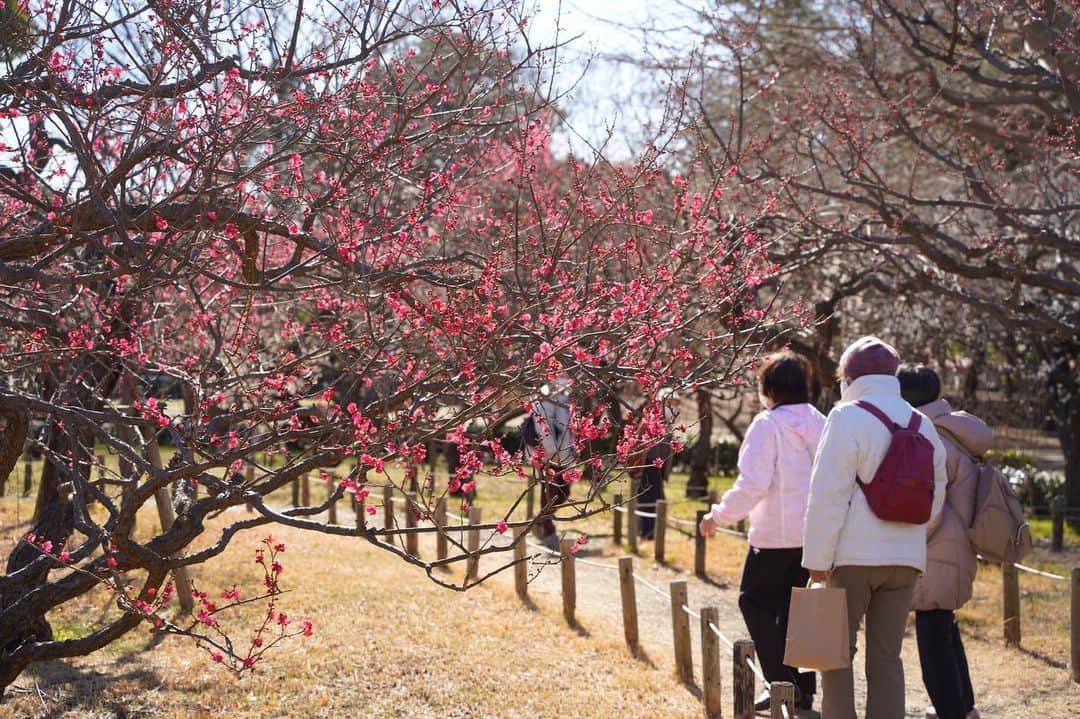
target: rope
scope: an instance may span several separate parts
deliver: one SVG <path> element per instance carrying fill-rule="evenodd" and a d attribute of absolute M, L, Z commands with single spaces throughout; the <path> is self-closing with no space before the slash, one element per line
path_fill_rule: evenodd
<path fill-rule="evenodd" d="M 790 719 L 789 710 L 788 712 L 787 704 L 785 703 L 781 705 L 781 709 L 784 719 Z"/>
<path fill-rule="evenodd" d="M 715 531 L 719 533 L 725 534 L 745 539 L 747 537 L 746 533 L 741 532 L 723 527 L 716 527 Z M 673 517 L 669 517 L 668 520 L 671 523 L 684 526 L 695 527 L 696 529 L 696 522 L 689 520 L 685 520 Z"/>
<path fill-rule="evenodd" d="M 763 684 L 768 685 L 768 682 L 759 666 L 748 656 L 745 659 L 747 665 L 755 675 Z"/>
<path fill-rule="evenodd" d="M 635 581 L 639 582 L 669 602 L 671 602 L 671 597 L 669 593 L 661 589 L 644 579 L 640 577 L 635 572 L 634 577 Z"/>
<path fill-rule="evenodd" d="M 616 565 L 607 564 L 584 559 L 579 558 L 575 558 L 575 561 L 582 564 L 611 570 L 618 572 L 620 568 Z"/>
<path fill-rule="evenodd" d="M 1017 569 L 1024 572 L 1044 577 L 1061 581 L 1070 581 L 1068 577 L 1035 569 L 1018 563 L 1014 563 L 1013 566 Z M 998 563 L 981 555 L 977 555 L 978 559 L 984 562 L 993 563 Z"/>
<path fill-rule="evenodd" d="M 634 515 L 641 517 L 655 518 L 657 515 L 654 513 L 645 512 L 640 510 L 635 510 Z M 628 513 L 628 508 L 623 506 L 616 506 L 612 509 L 617 512 L 624 513 Z"/>
<path fill-rule="evenodd" d="M 686 604 L 682 604 L 682 609 L 686 614 L 699 620 L 701 619 L 700 614 L 693 612 Z"/>
<path fill-rule="evenodd" d="M 1069 578 L 1064 576 L 1039 570 L 1019 564 L 1013 564 L 1017 569 L 1025 572 L 1061 581 L 1069 581 Z"/>
<path fill-rule="evenodd" d="M 713 632 L 720 640 L 720 641 L 726 645 L 729 650 L 734 650 L 734 645 L 716 626 L 716 625 L 710 622 L 708 626 Z"/>

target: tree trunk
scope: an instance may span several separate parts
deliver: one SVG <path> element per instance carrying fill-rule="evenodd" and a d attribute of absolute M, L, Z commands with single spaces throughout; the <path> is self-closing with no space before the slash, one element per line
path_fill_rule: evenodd
<path fill-rule="evenodd" d="M 1052 414 L 1065 460 L 1065 504 L 1069 509 L 1070 524 L 1080 530 L 1080 517 L 1075 512 L 1080 506 L 1080 338 L 1073 339 L 1047 346 L 1043 345 L 1044 355 L 1050 362 L 1049 382 Z"/>
<path fill-rule="evenodd" d="M 985 349 L 975 355 L 965 374 L 963 393 L 964 399 L 972 403 L 976 398 L 982 369 L 985 363 Z"/>
<path fill-rule="evenodd" d="M 1059 428 L 1059 436 L 1066 461 L 1065 470 L 1065 504 L 1070 510 L 1069 516 L 1071 525 L 1080 529 L 1080 514 L 1076 508 L 1080 508 L 1080 398 L 1074 390 L 1069 400 L 1069 406 L 1067 420 L 1064 427 Z"/>
<path fill-rule="evenodd" d="M 690 498 L 700 498 L 708 495 L 708 474 L 711 456 L 711 438 L 713 430 L 713 414 L 711 393 L 704 389 L 698 389 L 696 395 L 699 425 L 699 435 L 691 456 L 690 474 L 685 495 Z"/>

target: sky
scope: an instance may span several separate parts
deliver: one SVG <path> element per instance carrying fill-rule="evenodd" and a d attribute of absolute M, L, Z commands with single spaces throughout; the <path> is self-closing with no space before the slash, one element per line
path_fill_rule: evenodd
<path fill-rule="evenodd" d="M 633 154 L 634 135 L 644 123 L 658 123 L 663 113 L 655 94 L 661 77 L 643 71 L 633 60 L 648 60 L 649 53 L 655 53 L 660 44 L 656 36 L 649 37 L 641 28 L 656 27 L 665 30 L 663 42 L 669 43 L 685 37 L 679 48 L 688 53 L 695 43 L 692 34 L 684 29 L 692 24 L 692 14 L 685 4 L 661 0 L 536 0 L 537 13 L 531 24 L 530 40 L 535 43 L 559 40 L 569 44 L 560 51 L 560 66 L 555 79 L 556 89 L 569 93 L 562 102 L 574 133 L 569 139 L 576 154 L 584 154 L 590 145 L 602 143 L 610 128 L 615 134 L 605 153 L 618 158 Z M 688 6 L 695 0 L 686 0 Z"/>

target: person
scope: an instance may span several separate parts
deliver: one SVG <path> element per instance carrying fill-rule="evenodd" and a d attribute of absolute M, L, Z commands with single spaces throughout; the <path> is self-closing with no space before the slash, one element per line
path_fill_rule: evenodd
<path fill-rule="evenodd" d="M 804 530 L 803 566 L 810 570 L 811 580 L 846 590 L 851 655 L 854 660 L 859 625 L 866 617 L 866 719 L 902 719 L 905 715 L 904 674 L 900 651 L 916 580 L 926 563 L 926 525 L 882 520 L 874 513 L 856 480 L 871 483 L 892 442 L 892 434 L 883 421 L 855 402 L 867 402 L 902 428 L 908 426 L 915 411 L 901 396 L 896 372 L 901 361 L 895 349 L 877 337 L 867 336 L 853 342 L 840 358 L 841 400 L 828 414 L 812 473 Z M 822 671 L 822 715 L 831 719 L 852 719 L 856 716 L 852 668 Z M 944 503 L 946 481 L 945 450 L 932 423 L 919 415 L 918 431 L 933 447 L 933 495 L 928 522 L 934 523 Z"/>
<path fill-rule="evenodd" d="M 673 457 L 673 428 L 678 416 L 678 396 L 669 388 L 663 388 L 657 393 L 661 404 L 664 424 L 669 430 L 660 441 L 648 449 L 642 461 L 642 466 L 635 475 L 633 490 L 637 498 L 639 510 L 655 516 L 639 516 L 638 521 L 638 536 L 645 539 L 654 539 L 656 502 L 665 499 L 664 486 L 670 475 Z"/>
<path fill-rule="evenodd" d="M 983 420 L 967 412 L 955 411 L 942 396 L 940 378 L 934 370 L 924 365 L 902 365 L 897 374 L 903 398 L 931 420 L 941 436 L 947 460 L 947 478 L 946 501 L 937 523 L 928 528 L 926 570 L 916 583 L 912 605 L 915 612 L 916 635 L 923 681 L 933 707 L 926 712 L 927 719 L 979 719 L 964 649 L 954 613 L 971 598 L 977 567 L 976 552 L 969 541 L 966 529 L 972 523 L 980 468 L 971 457 L 983 454 L 992 444 L 993 432 Z"/>
<path fill-rule="evenodd" d="M 569 500 L 570 486 L 564 475 L 566 470 L 573 465 L 576 454 L 573 434 L 571 428 L 570 396 L 565 379 L 541 387 L 541 398 L 532 402 L 529 414 L 522 429 L 522 435 L 528 449 L 529 459 L 537 458 L 543 475 L 540 481 L 541 495 L 541 510 L 533 528 L 534 535 L 551 550 L 559 548 L 559 537 L 553 517 L 554 510 Z"/>
<path fill-rule="evenodd" d="M 702 520 L 700 528 L 705 537 L 714 534 L 717 526 L 750 517 L 749 544 L 740 586 L 739 606 L 756 649 L 766 680 L 795 683 L 799 708 L 811 708 L 815 689 L 814 673 L 801 674 L 783 662 L 792 587 L 805 585 L 809 574 L 801 565 L 803 524 L 813 460 L 826 418 L 809 402 L 810 363 L 794 352 L 780 352 L 765 359 L 758 371 L 758 390 L 764 409 L 751 421 L 738 456 L 739 476 L 734 484 Z M 767 690 L 756 701 L 756 709 L 768 709 L 770 697 Z"/>

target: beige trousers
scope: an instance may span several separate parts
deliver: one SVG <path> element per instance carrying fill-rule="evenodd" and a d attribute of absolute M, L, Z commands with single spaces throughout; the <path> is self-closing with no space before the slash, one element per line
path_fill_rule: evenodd
<path fill-rule="evenodd" d="M 842 566 L 834 569 L 828 580 L 828 586 L 846 589 L 851 654 L 854 661 L 858 630 L 864 615 L 866 619 L 866 656 L 867 702 L 865 719 L 903 719 L 905 715 L 905 695 L 904 674 L 900 651 L 918 572 L 915 568 L 902 566 Z M 855 719 L 853 668 L 822 672 L 822 719 Z"/>

